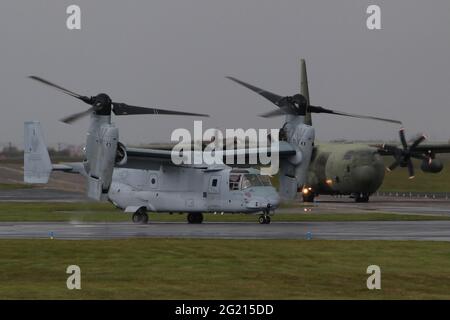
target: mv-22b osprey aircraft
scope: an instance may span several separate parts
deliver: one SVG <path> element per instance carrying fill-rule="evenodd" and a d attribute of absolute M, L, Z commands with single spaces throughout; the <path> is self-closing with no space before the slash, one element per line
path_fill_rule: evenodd
<path fill-rule="evenodd" d="M 60 119 L 69 124 L 90 114 L 91 120 L 86 139 L 85 161 L 76 163 L 52 164 L 44 141 L 40 123 L 36 121 L 25 122 L 24 171 L 24 182 L 29 183 L 47 183 L 52 171 L 61 171 L 81 174 L 87 178 L 87 196 L 96 200 L 107 199 L 119 208 L 131 213 L 133 222 L 148 223 L 148 212 L 187 212 L 187 222 L 192 223 L 203 223 L 203 212 L 248 213 L 262 212 L 258 219 L 261 224 L 267 224 L 271 221 L 270 216 L 279 203 L 280 199 L 268 176 L 261 175 L 258 170 L 251 168 L 235 168 L 225 165 L 175 165 L 172 161 L 171 150 L 128 148 L 119 141 L 119 130 L 111 121 L 112 113 L 118 116 L 123 115 L 151 114 L 156 115 L 175 115 L 203 117 L 208 115 L 133 106 L 112 101 L 108 95 L 102 93 L 92 97 L 83 96 L 36 76 L 29 77 L 91 105 L 88 110 Z M 287 148 L 283 154 L 292 155 L 292 148 Z"/>
<path fill-rule="evenodd" d="M 301 191 L 304 202 L 312 202 L 315 196 L 322 194 L 335 195 L 350 195 L 358 202 L 367 202 L 370 195 L 377 191 L 383 181 L 385 173 L 385 166 L 381 156 L 394 156 L 394 162 L 386 168 L 388 172 L 398 167 L 407 167 L 410 179 L 414 178 L 413 158 L 422 160 L 421 170 L 427 173 L 439 173 L 443 168 L 443 163 L 434 156 L 438 153 L 450 153 L 450 144 L 422 144 L 426 138 L 424 134 L 407 143 L 403 127 L 399 132 L 401 146 L 388 144 L 378 145 L 370 145 L 359 143 L 314 143 L 314 130 L 311 117 L 311 113 L 322 113 L 359 118 L 378 120 L 398 124 L 402 123 L 396 120 L 357 115 L 341 112 L 310 104 L 308 81 L 305 61 L 301 58 L 300 69 L 300 93 L 293 96 L 282 96 L 254 86 L 232 77 L 226 77 L 255 92 L 276 105 L 279 109 L 260 115 L 266 117 L 286 116 L 286 120 L 280 132 L 280 142 L 285 139 L 296 151 L 296 155 L 282 160 L 280 169 L 280 194 L 282 198 L 292 199 Z M 306 144 L 303 137 L 308 136 Z M 299 157 L 300 150 L 301 146 L 301 157 Z"/>

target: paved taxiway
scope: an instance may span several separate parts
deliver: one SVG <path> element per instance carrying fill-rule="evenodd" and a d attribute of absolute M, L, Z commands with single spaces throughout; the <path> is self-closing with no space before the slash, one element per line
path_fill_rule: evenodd
<path fill-rule="evenodd" d="M 450 200 L 440 199 L 434 199 L 394 197 L 371 197 L 369 203 L 355 203 L 352 199 L 346 198 L 338 198 L 327 196 L 320 196 L 315 203 L 304 204 L 300 211 L 303 210 L 311 211 L 313 213 L 340 213 L 383 212 L 405 214 L 418 214 L 422 215 L 426 214 L 435 215 L 450 215 Z M 284 212 L 298 212 L 300 208 L 291 208 L 289 209 L 280 209 Z"/>
<path fill-rule="evenodd" d="M 130 223 L 0 223 L 0 239 L 32 239 L 39 238 L 43 239 L 53 237 L 57 239 L 113 239 L 146 237 L 159 238 L 191 238 L 240 239 L 306 239 L 309 232 L 312 239 L 361 240 L 429 240 L 450 241 L 450 221 L 399 221 L 393 222 L 377 221 L 369 222 L 274 222 L 269 225 L 260 225 L 256 223 L 206 223 L 199 225 L 190 225 L 186 223 L 167 223 L 157 222 L 144 225 L 137 225 Z"/>
<path fill-rule="evenodd" d="M 386 212 L 406 214 L 417 214 L 450 215 L 450 200 L 443 199 L 421 198 L 389 197 L 371 197 L 370 203 L 356 203 L 347 197 L 342 197 L 338 198 L 329 196 L 320 196 L 315 203 L 307 204 L 300 203 L 294 208 L 290 208 L 278 209 L 277 212 L 290 213 L 288 212 L 296 213 L 305 210 L 315 213 L 340 213 L 344 212 L 349 213 L 374 212 Z M 4 190 L 0 191 L 0 202 L 31 202 L 35 201 L 66 202 L 90 201 L 84 193 L 64 191 L 56 189 L 46 189 L 35 188 L 29 189 Z"/>
<path fill-rule="evenodd" d="M 237 223 L 205 223 L 201 225 L 190 225 L 184 222 L 176 223 L 151 222 L 147 225 L 135 225 L 131 223 L 50 223 L 46 222 L 30 223 L 25 222 L 9 223 L 0 223 L 0 239 L 17 239 L 50 238 L 52 234 L 55 239 L 110 239 L 140 237 L 201 238 L 212 238 L 227 239 L 231 238 L 244 239 L 305 239 L 310 232 L 313 239 L 375 239 L 386 240 L 390 239 L 399 240 L 435 240 L 450 241 L 450 221 L 381 221 L 359 222 L 277 222 L 275 214 L 270 225 L 260 225 L 255 222 Z M 280 209 L 276 212 L 297 213 L 305 210 L 312 213 L 336 213 L 389 212 L 403 214 L 419 214 L 450 215 L 450 201 L 443 199 L 406 199 L 402 197 L 372 197 L 369 203 L 354 203 L 352 199 L 320 196 L 314 204 L 300 204 L 294 208 Z M 36 201 L 75 202 L 88 200 L 82 193 L 36 188 L 37 189 L 4 190 L 0 192 L 0 201 L 10 201 L 17 202 Z"/>

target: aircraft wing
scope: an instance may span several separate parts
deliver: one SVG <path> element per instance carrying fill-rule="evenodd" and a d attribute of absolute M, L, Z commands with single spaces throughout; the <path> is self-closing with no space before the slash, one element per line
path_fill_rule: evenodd
<path fill-rule="evenodd" d="M 156 149 L 136 148 L 128 148 L 126 149 L 128 160 L 142 158 L 160 160 L 170 160 L 171 158 L 171 150 L 161 149 Z"/>
<path fill-rule="evenodd" d="M 124 165 L 116 166 L 122 168 L 149 169 L 157 169 L 162 162 L 169 165 L 176 165 L 171 161 L 172 150 L 164 149 L 132 148 L 127 148 L 127 161 Z M 236 163 L 236 160 L 232 163 L 230 162 L 234 157 L 234 161 L 238 155 L 245 156 L 246 164 L 251 155 L 264 154 L 271 157 L 271 152 L 270 147 L 266 148 L 254 148 L 236 149 L 217 151 L 215 152 L 220 153 L 224 163 L 232 165 Z M 296 154 L 295 147 L 284 141 L 279 142 L 279 157 L 282 158 L 292 156 Z M 191 161 L 196 156 L 204 156 L 204 151 L 191 151 L 187 150 L 179 155 L 187 157 L 190 152 Z M 190 165 L 192 166 L 202 168 L 207 168 L 209 165 L 204 164 L 200 165 Z"/>
<path fill-rule="evenodd" d="M 450 153 L 450 144 L 420 144 L 414 148 L 414 153 L 417 154 L 431 154 L 446 153 Z M 394 152 L 391 150 L 385 149 L 383 145 L 372 145 L 378 149 L 379 154 L 385 156 L 394 155 Z"/>

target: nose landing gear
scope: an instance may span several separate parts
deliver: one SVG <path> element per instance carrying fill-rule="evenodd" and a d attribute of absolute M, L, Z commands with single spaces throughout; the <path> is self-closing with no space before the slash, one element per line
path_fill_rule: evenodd
<path fill-rule="evenodd" d="M 314 202 L 315 194 L 312 188 L 306 186 L 302 188 L 302 194 L 303 202 Z"/>
<path fill-rule="evenodd" d="M 271 220 L 270 215 L 269 217 L 271 206 L 272 205 L 268 204 L 267 207 L 259 217 L 258 220 L 260 224 L 270 224 Z"/>

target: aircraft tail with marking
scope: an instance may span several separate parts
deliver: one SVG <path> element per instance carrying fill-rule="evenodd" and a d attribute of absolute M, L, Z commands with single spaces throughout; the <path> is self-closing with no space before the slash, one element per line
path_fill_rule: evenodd
<path fill-rule="evenodd" d="M 40 184 L 44 184 L 48 182 L 52 170 L 52 166 L 47 148 L 43 136 L 40 122 L 36 121 L 28 121 L 24 123 L 24 183 Z"/>

